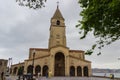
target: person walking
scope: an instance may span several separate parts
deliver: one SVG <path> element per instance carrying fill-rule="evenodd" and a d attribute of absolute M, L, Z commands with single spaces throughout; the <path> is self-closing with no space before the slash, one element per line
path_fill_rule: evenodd
<path fill-rule="evenodd" d="M 48 71 L 46 71 L 46 78 L 48 78 Z"/>

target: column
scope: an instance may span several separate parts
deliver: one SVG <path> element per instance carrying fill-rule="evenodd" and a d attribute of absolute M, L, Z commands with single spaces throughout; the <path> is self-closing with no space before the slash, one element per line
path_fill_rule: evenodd
<path fill-rule="evenodd" d="M 75 76 L 77 76 L 77 67 L 75 65 Z"/>
<path fill-rule="evenodd" d="M 52 72 L 52 76 L 54 76 L 54 66 L 55 62 L 54 64 L 55 61 L 53 53 L 51 56 L 51 61 L 50 68 Z"/>
<path fill-rule="evenodd" d="M 82 72 L 82 77 L 84 77 L 84 71 L 83 66 L 81 66 Z"/>
<path fill-rule="evenodd" d="M 70 70 L 69 67 L 69 56 L 67 54 L 65 57 L 65 76 L 70 76 L 69 71 Z"/>
<path fill-rule="evenodd" d="M 41 76 L 43 76 L 43 72 L 42 74 L 43 70 L 43 65 L 41 65 Z"/>

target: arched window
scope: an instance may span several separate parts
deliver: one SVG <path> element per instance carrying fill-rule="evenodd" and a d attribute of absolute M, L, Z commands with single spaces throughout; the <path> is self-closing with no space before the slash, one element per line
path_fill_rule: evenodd
<path fill-rule="evenodd" d="M 38 64 L 35 68 L 35 73 L 36 75 L 41 72 L 41 68 Z"/>
<path fill-rule="evenodd" d="M 58 19 L 56 22 L 56 25 L 60 25 L 60 21 Z"/>
<path fill-rule="evenodd" d="M 27 73 L 33 73 L 33 66 L 31 65 L 30 64 L 27 68 Z"/>
<path fill-rule="evenodd" d="M 70 76 L 75 76 L 75 68 L 76 67 L 72 66 L 70 68 Z"/>
<path fill-rule="evenodd" d="M 43 68 L 43 74 L 42 72 L 43 76 L 49 75 L 48 74 L 48 69 L 49 69 L 47 65 L 46 64 Z"/>
<path fill-rule="evenodd" d="M 79 65 L 77 68 L 77 76 L 82 76 L 82 69 Z"/>
<path fill-rule="evenodd" d="M 84 72 L 84 76 L 88 77 L 88 67 L 86 66 L 83 68 Z"/>

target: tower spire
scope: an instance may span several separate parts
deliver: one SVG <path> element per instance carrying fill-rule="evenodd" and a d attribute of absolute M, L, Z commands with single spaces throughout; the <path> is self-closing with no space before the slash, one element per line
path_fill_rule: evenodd
<path fill-rule="evenodd" d="M 64 19 L 59 9 L 59 1 L 55 2 L 57 3 L 57 8 L 52 18 L 53 19 L 63 19 L 64 21 Z"/>

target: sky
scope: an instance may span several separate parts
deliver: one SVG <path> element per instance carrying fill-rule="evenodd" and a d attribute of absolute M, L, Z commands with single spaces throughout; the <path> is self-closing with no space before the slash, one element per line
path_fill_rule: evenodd
<path fill-rule="evenodd" d="M 94 44 L 96 39 L 94 37 L 92 34 L 93 33 L 89 33 L 86 39 L 80 40 L 80 38 L 79 29 L 75 27 L 78 23 L 78 19 L 79 21 L 81 18 L 81 16 L 79 16 L 80 11 L 82 10 L 77 0 L 51 0 L 47 0 L 47 1 L 44 8 L 35 10 L 27 8 L 28 7 L 22 7 L 17 4 L 15 0 L 0 0 L 0 59 L 5 59 L 12 58 L 13 60 L 13 62 L 11 63 L 15 64 L 21 62 L 22 62 L 26 59 L 28 59 L 29 52 L 29 48 L 48 48 L 49 31 L 50 25 L 50 20 L 54 13 L 57 7 L 57 3 L 55 2 L 59 1 L 59 8 L 62 14 L 65 19 L 66 30 L 67 46 L 68 47 L 73 50 L 82 50 L 86 51 L 86 50 L 91 48 L 92 44 Z M 117 41 L 108 46 L 106 46 L 101 50 L 102 52 L 103 53 L 99 56 L 97 56 L 98 50 L 96 49 L 94 53 L 90 56 L 85 56 L 86 58 L 86 60 L 88 60 L 92 62 L 92 68 L 102 68 L 119 69 L 120 67 L 120 60 L 117 59 L 120 58 L 120 40 L 118 41 Z"/>

